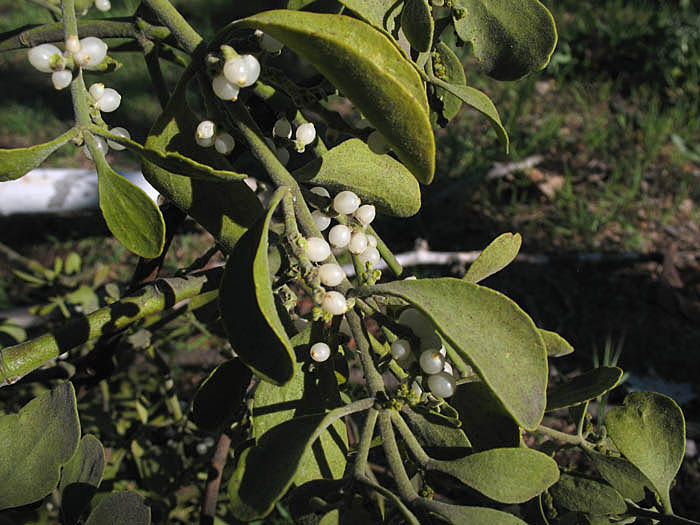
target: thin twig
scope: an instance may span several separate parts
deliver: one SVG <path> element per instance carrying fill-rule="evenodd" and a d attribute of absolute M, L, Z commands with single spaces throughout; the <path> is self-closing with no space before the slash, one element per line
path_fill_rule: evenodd
<path fill-rule="evenodd" d="M 209 525 L 213 524 L 216 516 L 216 510 L 219 491 L 223 472 L 228 456 L 231 444 L 231 438 L 224 432 L 222 432 L 216 445 L 215 451 L 211 459 L 207 482 L 204 493 L 202 509 L 202 513 L 200 517 L 200 525 Z"/>

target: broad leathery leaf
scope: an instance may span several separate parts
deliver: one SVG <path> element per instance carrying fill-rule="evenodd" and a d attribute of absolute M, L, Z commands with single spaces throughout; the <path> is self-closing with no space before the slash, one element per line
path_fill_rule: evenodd
<path fill-rule="evenodd" d="M 573 406 L 589 401 L 598 397 L 613 389 L 619 382 L 623 373 L 622 369 L 615 367 L 600 367 L 575 377 L 570 380 L 555 386 L 547 393 L 547 402 L 546 411 L 550 411 Z"/>
<path fill-rule="evenodd" d="M 461 506 L 444 503 L 436 500 L 432 500 L 422 505 L 431 512 L 440 516 L 453 525 L 463 525 L 467 524 L 474 525 L 526 525 L 526 522 L 509 513 L 490 508 L 484 507 Z"/>
<path fill-rule="evenodd" d="M 294 351 L 277 312 L 268 267 L 268 232 L 272 216 L 287 189 L 282 187 L 273 196 L 266 214 L 257 225 L 246 232 L 234 249 L 227 262 L 220 290 L 220 306 L 223 322 L 233 349 L 245 364 L 264 380 L 280 385 L 285 384 L 291 380 L 294 374 L 296 360 Z"/>
<path fill-rule="evenodd" d="M 127 249 L 144 258 L 154 258 L 159 256 L 163 250 L 165 239 L 165 226 L 163 217 L 159 208 L 143 190 L 114 171 L 102 156 L 96 155 L 95 164 L 98 174 L 98 187 L 100 207 L 108 227 L 112 233 Z"/>
<path fill-rule="evenodd" d="M 482 92 L 470 86 L 462 85 L 457 85 L 445 82 L 433 83 L 437 87 L 442 87 L 448 92 L 462 100 L 462 101 L 488 118 L 492 126 L 504 147 L 506 153 L 508 153 L 509 147 L 509 137 L 502 123 L 497 109 L 489 97 Z"/>
<path fill-rule="evenodd" d="M 632 463 L 621 457 L 611 456 L 599 453 L 592 450 L 587 450 L 586 453 L 602 477 L 619 492 L 622 496 L 635 502 L 643 500 L 646 496 L 645 486 L 653 492 L 653 487 L 651 483 Z"/>
<path fill-rule="evenodd" d="M 548 368 L 544 343 L 531 318 L 514 302 L 499 292 L 455 278 L 406 280 L 357 289 L 359 296 L 386 295 L 399 297 L 416 306 L 430 318 L 438 330 L 473 368 L 494 393 L 519 425 L 529 430 L 534 430 L 543 418 Z"/>
<path fill-rule="evenodd" d="M 179 171 L 165 169 L 146 159 L 142 159 L 142 171 L 147 181 L 164 196 L 182 210 L 188 214 L 213 235 L 226 251 L 230 253 L 235 244 L 247 229 L 264 213 L 259 200 L 244 182 L 214 182 L 203 180 L 196 180 Z M 145 144 L 145 148 L 156 151 L 173 153 L 177 152 L 195 160 L 204 154 L 207 160 L 221 157 L 210 148 L 205 150 L 195 145 L 194 137 L 197 121 L 187 104 L 186 97 L 187 78 L 181 78 L 166 107 L 153 125 Z"/>
<path fill-rule="evenodd" d="M 412 431 L 419 442 L 430 456 L 437 459 L 452 459 L 465 456 L 471 449 L 471 443 L 462 429 L 451 426 L 436 418 L 431 417 L 431 413 L 422 413 L 409 409 L 404 409 L 402 413 Z"/>
<path fill-rule="evenodd" d="M 430 50 L 432 46 L 434 27 L 434 22 L 428 0 L 405 0 L 401 16 L 401 27 L 412 48 L 420 52 L 425 52 Z"/>
<path fill-rule="evenodd" d="M 466 85 L 467 81 L 466 75 L 461 61 L 448 45 L 442 42 L 438 42 L 433 51 L 433 67 L 437 76 L 441 79 L 453 85 Z M 442 105 L 441 112 L 443 118 L 448 121 L 455 117 L 461 108 L 463 103 L 461 99 L 451 94 L 441 87 L 434 86 L 436 95 Z"/>
<path fill-rule="evenodd" d="M 151 522 L 151 510 L 145 503 L 143 497 L 131 491 L 122 491 L 109 494 L 102 499 L 91 513 L 86 521 L 86 525 L 149 525 Z"/>
<path fill-rule="evenodd" d="M 461 39 L 472 44 L 474 54 L 487 74 L 498 80 L 515 80 L 529 73 L 543 69 L 548 64 L 557 42 L 557 33 L 555 23 L 551 14 L 539 0 L 457 0 L 457 5 L 467 11 L 463 16 L 459 17 L 455 9 L 453 19 L 456 32 Z"/>
<path fill-rule="evenodd" d="M 400 3 L 395 0 L 339 0 L 344 6 L 353 11 L 364 20 L 377 28 L 392 32 L 395 27 L 394 19 L 399 15 L 395 12 Z"/>
<path fill-rule="evenodd" d="M 231 418 L 241 406 L 248 386 L 252 376 L 250 369 L 243 364 L 239 359 L 234 358 L 218 365 L 202 383 L 196 392 L 192 408 L 192 420 L 201 428 L 208 431 L 214 431 L 222 425 L 230 422 Z"/>
<path fill-rule="evenodd" d="M 667 512 L 671 512 L 671 504 L 669 494 L 670 486 L 680 467 L 685 451 L 685 421 L 681 409 L 671 398 L 661 394 L 650 392 L 634 392 L 626 396 L 622 406 L 611 410 L 606 416 L 605 424 L 609 435 L 620 452 L 649 479 L 660 496 L 662 504 Z"/>
<path fill-rule="evenodd" d="M 69 381 L 52 390 L 36 397 L 28 403 L 16 414 L 0 416 L 0 478 L 2 485 L 0 492 L 0 510 L 32 503 L 42 498 L 58 485 L 61 466 L 70 460 L 78 446 L 80 431 L 74 387 Z"/>
<path fill-rule="evenodd" d="M 574 347 L 561 336 L 555 332 L 542 329 L 539 329 L 545 343 L 548 357 L 559 357 L 568 355 L 574 352 Z"/>
<path fill-rule="evenodd" d="M 548 489 L 556 504 L 573 511 L 584 512 L 599 515 L 621 514 L 627 510 L 627 506 L 621 494 L 611 486 L 601 482 L 581 476 L 562 473 L 558 482 Z"/>
<path fill-rule="evenodd" d="M 275 10 L 264 12 L 234 23 L 234 27 L 239 26 L 260 29 L 284 43 L 311 63 L 339 89 L 387 139 L 400 159 L 420 182 L 428 185 L 432 180 L 435 168 L 435 141 L 429 118 L 427 98 L 421 78 L 412 64 L 386 35 L 365 22 L 342 15 L 320 14 L 300 11 Z"/>
<path fill-rule="evenodd" d="M 393 216 L 408 217 L 418 212 L 421 205 L 420 187 L 415 178 L 403 165 L 388 155 L 382 155 L 375 153 L 361 140 L 355 138 L 345 141 L 292 173 L 295 178 L 301 182 L 324 186 L 333 192 L 348 190 L 355 192 L 364 203 L 374 204 L 380 213 Z"/>
<path fill-rule="evenodd" d="M 103 475 L 105 464 L 105 458 L 103 445 L 97 438 L 91 435 L 86 435 L 81 440 L 72 458 L 63 467 L 61 478 L 58 488 L 61 494 L 61 513 L 65 523 L 71 524 L 77 522 L 82 512 L 90 501 L 100 484 Z"/>
<path fill-rule="evenodd" d="M 6 149 L 0 149 L 0 182 L 18 179 L 26 174 L 31 170 L 41 165 L 51 154 L 70 140 L 79 134 L 78 128 L 72 128 L 58 137 L 48 142 L 24 148 Z"/>
<path fill-rule="evenodd" d="M 470 266 L 463 278 L 467 281 L 477 283 L 501 270 L 511 263 L 516 257 L 519 251 L 522 241 L 521 234 L 503 233 L 496 238 L 487 246 Z"/>
<path fill-rule="evenodd" d="M 538 451 L 526 448 L 499 448 L 476 453 L 465 457 L 449 461 L 430 460 L 426 468 L 450 474 L 465 484 L 493 500 L 504 503 L 523 503 L 543 492 L 559 480 L 559 469 L 557 464 L 551 457 Z"/>

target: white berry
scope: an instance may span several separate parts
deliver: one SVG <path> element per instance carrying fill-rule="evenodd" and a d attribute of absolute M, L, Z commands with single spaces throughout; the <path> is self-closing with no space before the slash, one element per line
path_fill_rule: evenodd
<path fill-rule="evenodd" d="M 88 69 L 95 69 L 106 58 L 108 47 L 106 43 L 97 37 L 87 37 L 80 40 L 80 50 L 74 54 L 74 59 L 79 66 Z"/>
<path fill-rule="evenodd" d="M 376 248 L 377 246 L 377 240 L 375 236 L 368 234 L 367 235 L 368 246 L 371 247 Z"/>
<path fill-rule="evenodd" d="M 280 42 L 272 37 L 266 34 L 261 31 L 260 32 L 256 31 L 256 36 L 258 36 L 261 49 L 269 53 L 276 53 L 280 52 L 284 45 L 284 44 Z"/>
<path fill-rule="evenodd" d="M 376 214 L 376 210 L 374 205 L 368 204 L 364 204 L 359 207 L 354 213 L 354 217 L 358 220 L 363 227 L 367 227 L 375 218 Z"/>
<path fill-rule="evenodd" d="M 367 144 L 371 151 L 377 154 L 384 154 L 388 153 L 391 149 L 391 147 L 384 136 L 379 132 L 375 129 L 368 137 Z"/>
<path fill-rule="evenodd" d="M 196 138 L 205 140 L 210 139 L 214 137 L 216 133 L 216 126 L 214 122 L 210 120 L 204 120 L 199 123 L 196 129 Z"/>
<path fill-rule="evenodd" d="M 416 336 L 421 337 L 426 337 L 434 333 L 434 326 L 428 317 L 416 308 L 407 308 L 400 313 L 398 320 L 399 324 L 404 325 L 411 329 Z"/>
<path fill-rule="evenodd" d="M 330 291 L 326 292 L 325 296 L 322 302 L 322 308 L 332 315 L 341 315 L 347 311 L 347 305 L 345 297 L 340 293 L 336 291 Z"/>
<path fill-rule="evenodd" d="M 319 186 L 318 186 L 311 188 L 311 192 L 315 194 L 323 197 L 330 198 L 330 194 L 327 189 Z"/>
<path fill-rule="evenodd" d="M 355 212 L 361 204 L 360 199 L 353 191 L 345 190 L 336 195 L 333 201 L 333 209 L 340 214 L 351 214 Z"/>
<path fill-rule="evenodd" d="M 279 118 L 275 123 L 273 127 L 273 136 L 285 138 L 290 140 L 292 133 L 292 127 L 290 122 L 285 118 Z"/>
<path fill-rule="evenodd" d="M 96 101 L 104 94 L 105 88 L 104 84 L 100 82 L 96 83 L 93 83 L 88 90 L 90 95 L 92 96 L 95 101 Z"/>
<path fill-rule="evenodd" d="M 227 59 L 224 65 L 223 73 L 227 80 L 233 84 L 242 87 L 247 79 L 247 68 L 246 63 L 242 56 L 238 56 Z"/>
<path fill-rule="evenodd" d="M 120 105 L 122 96 L 113 88 L 105 88 L 102 96 L 97 99 L 96 106 L 100 111 L 105 112 L 112 112 L 116 110 Z"/>
<path fill-rule="evenodd" d="M 216 134 L 214 144 L 216 151 L 223 155 L 227 155 L 231 153 L 235 146 L 235 140 L 229 133 L 225 132 L 221 132 Z"/>
<path fill-rule="evenodd" d="M 320 342 L 313 345 L 310 350 L 310 355 L 313 360 L 317 362 L 322 362 L 326 361 L 329 357 L 331 352 L 330 347 L 326 343 Z"/>
<path fill-rule="evenodd" d="M 217 97 L 223 100 L 230 101 L 236 101 L 239 93 L 239 87 L 228 81 L 226 77 L 221 73 L 212 79 L 212 89 Z"/>
<path fill-rule="evenodd" d="M 97 148 L 103 155 L 107 154 L 109 149 L 106 141 L 102 137 L 96 136 L 94 137 L 96 144 Z M 84 154 L 88 159 L 93 160 L 92 156 L 87 145 L 84 145 L 82 149 Z"/>
<path fill-rule="evenodd" d="M 411 352 L 410 342 L 405 339 L 398 339 L 391 344 L 391 353 L 393 358 L 398 361 L 403 359 L 409 356 Z"/>
<path fill-rule="evenodd" d="M 52 44 L 41 44 L 30 49 L 28 53 L 28 59 L 31 65 L 41 72 L 48 73 L 52 72 L 53 70 L 50 66 L 50 62 L 52 57 L 57 54 L 62 56 L 59 48 Z"/>
<path fill-rule="evenodd" d="M 422 352 L 419 359 L 419 363 L 421 368 L 425 373 L 430 375 L 439 373 L 443 371 L 445 360 L 443 356 L 436 350 L 427 350 Z"/>
<path fill-rule="evenodd" d="M 60 71 L 56 71 L 52 73 L 52 82 L 55 89 L 59 90 L 63 89 L 67 87 L 71 84 L 72 80 L 72 72 L 69 70 L 64 70 Z"/>
<path fill-rule="evenodd" d="M 329 241 L 334 247 L 338 248 L 342 248 L 348 245 L 351 239 L 351 231 L 346 225 L 339 224 L 330 229 L 328 236 Z"/>
<path fill-rule="evenodd" d="M 331 253 L 330 245 L 322 238 L 316 237 L 306 238 L 306 254 L 310 261 L 315 262 L 319 262 L 323 261 L 329 257 Z"/>
<path fill-rule="evenodd" d="M 75 53 L 81 50 L 81 46 L 80 41 L 77 35 L 73 34 L 66 38 L 65 45 L 66 50 L 71 53 Z"/>
<path fill-rule="evenodd" d="M 331 222 L 331 218 L 326 215 L 326 214 L 319 210 L 314 210 L 311 215 L 319 230 L 322 231 L 326 230 L 329 226 Z"/>
<path fill-rule="evenodd" d="M 131 136 L 128 130 L 122 127 L 115 127 L 109 130 L 111 134 L 130 139 Z M 126 147 L 119 143 L 110 140 L 106 140 L 109 147 L 115 150 L 120 151 L 126 149 Z"/>
<path fill-rule="evenodd" d="M 334 263 L 328 263 L 320 266 L 318 270 L 321 283 L 326 286 L 331 286 L 331 287 L 339 285 L 345 277 L 345 273 L 339 265 Z"/>
<path fill-rule="evenodd" d="M 431 393 L 439 397 L 445 398 L 450 397 L 455 393 L 456 387 L 456 382 L 453 376 L 445 372 L 442 372 L 429 376 L 427 380 L 428 388 L 430 389 Z"/>
<path fill-rule="evenodd" d="M 453 368 L 451 364 L 449 362 L 445 361 L 443 369 L 443 372 L 448 373 L 446 374 L 452 375 L 453 373 Z"/>
<path fill-rule="evenodd" d="M 94 4 L 96 8 L 100 11 L 105 12 L 110 10 L 111 8 L 111 4 L 109 0 L 95 0 Z"/>
<path fill-rule="evenodd" d="M 368 245 L 367 238 L 365 234 L 360 231 L 355 231 L 352 235 L 348 245 L 348 250 L 352 253 L 358 255 L 362 253 L 367 249 Z"/>
<path fill-rule="evenodd" d="M 313 123 L 304 123 L 299 126 L 296 131 L 295 136 L 296 140 L 305 146 L 311 144 L 315 140 L 316 136 L 316 132 L 315 127 Z"/>
<path fill-rule="evenodd" d="M 261 69 L 260 63 L 255 56 L 250 54 L 247 54 L 242 56 L 246 65 L 247 75 L 246 82 L 240 87 L 247 87 L 253 85 L 258 79 L 260 75 Z"/>
<path fill-rule="evenodd" d="M 207 453 L 208 449 L 207 445 L 206 444 L 202 442 L 203 443 L 199 443 L 195 446 L 196 450 L 199 455 L 203 455 Z"/>
<path fill-rule="evenodd" d="M 364 267 L 367 263 L 371 263 L 372 267 L 375 268 L 378 266 L 381 260 L 381 256 L 379 252 L 376 248 L 370 247 L 368 246 L 358 257 L 360 262 Z"/>

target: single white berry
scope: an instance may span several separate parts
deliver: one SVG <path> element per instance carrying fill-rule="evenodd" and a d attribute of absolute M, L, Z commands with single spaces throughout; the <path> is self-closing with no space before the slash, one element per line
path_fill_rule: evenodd
<path fill-rule="evenodd" d="M 50 67 L 51 58 L 55 55 L 62 56 L 61 51 L 59 48 L 52 44 L 41 44 L 30 49 L 28 53 L 28 59 L 31 65 L 38 70 L 45 73 L 49 73 L 54 70 Z"/>
<path fill-rule="evenodd" d="M 273 136 L 285 138 L 290 140 L 292 133 L 292 127 L 290 122 L 285 118 L 279 118 L 275 123 L 273 127 Z"/>
<path fill-rule="evenodd" d="M 200 139 L 210 139 L 214 137 L 216 133 L 216 126 L 214 122 L 210 120 L 204 120 L 199 123 L 196 129 L 196 137 Z"/>
<path fill-rule="evenodd" d="M 71 84 L 72 80 L 72 72 L 69 70 L 64 70 L 60 71 L 56 71 L 52 73 L 52 82 L 55 89 L 59 90 L 63 89 L 67 87 Z"/>
<path fill-rule="evenodd" d="M 446 360 L 443 368 L 443 372 L 448 373 L 446 374 L 452 375 L 453 373 L 453 368 L 451 364 L 448 362 Z"/>
<path fill-rule="evenodd" d="M 317 362 L 322 362 L 326 361 L 329 357 L 331 352 L 330 347 L 326 343 L 320 342 L 313 345 L 310 350 L 310 355 L 313 360 Z"/>
<path fill-rule="evenodd" d="M 106 141 L 102 137 L 96 136 L 94 137 L 96 144 L 97 148 L 103 155 L 107 154 L 109 149 Z M 86 143 L 82 148 L 83 152 L 88 159 L 93 160 L 93 158 Z"/>
<path fill-rule="evenodd" d="M 65 43 L 65 47 L 68 52 L 72 53 L 76 53 L 81 50 L 81 46 L 80 41 L 77 35 L 74 34 L 67 37 Z"/>
<path fill-rule="evenodd" d="M 237 100 L 240 88 L 227 80 L 227 79 L 222 73 L 213 78 L 212 83 L 212 89 L 217 97 L 223 100 L 230 101 L 235 101 Z"/>
<path fill-rule="evenodd" d="M 92 96 L 95 101 L 96 101 L 104 94 L 105 88 L 104 84 L 100 82 L 96 83 L 93 83 L 88 90 L 90 95 Z"/>
<path fill-rule="evenodd" d="M 87 37 L 80 40 L 80 50 L 74 54 L 74 59 L 79 66 L 88 69 L 95 69 L 105 59 L 108 49 L 107 43 L 96 37 Z"/>
<path fill-rule="evenodd" d="M 376 248 L 377 246 L 377 240 L 375 236 L 373 235 L 367 234 L 367 238 L 368 244 L 369 247 Z"/>
<path fill-rule="evenodd" d="M 284 46 L 285 45 L 272 37 L 262 32 L 263 31 L 256 30 L 256 37 L 258 35 L 260 48 L 269 53 L 279 53 Z"/>
<path fill-rule="evenodd" d="M 208 448 L 206 444 L 202 442 L 201 442 L 196 445 L 196 450 L 199 455 L 203 455 L 207 453 L 208 449 Z"/>
<path fill-rule="evenodd" d="M 275 152 L 278 159 L 282 165 L 286 166 L 288 163 L 290 159 L 290 155 L 289 151 L 285 148 L 284 147 L 280 147 L 275 149 Z"/>
<path fill-rule="evenodd" d="M 313 123 L 305 123 L 298 126 L 295 135 L 296 140 L 305 146 L 311 144 L 315 140 L 316 136 L 316 132 L 315 127 Z"/>
<path fill-rule="evenodd" d="M 372 267 L 375 268 L 378 266 L 381 260 L 381 256 L 379 252 L 376 248 L 370 247 L 369 246 L 360 254 L 359 254 L 358 258 L 363 267 L 368 263 L 371 263 Z"/>
<path fill-rule="evenodd" d="M 245 54 L 243 58 L 245 62 L 247 71 L 247 77 L 245 83 L 240 87 L 247 87 L 253 85 L 258 79 L 260 75 L 261 69 L 260 63 L 255 56 L 250 54 Z"/>
<path fill-rule="evenodd" d="M 361 203 L 360 199 L 353 191 L 345 190 L 336 195 L 333 201 L 333 209 L 340 214 L 352 214 L 357 210 Z"/>
<path fill-rule="evenodd" d="M 434 333 L 434 326 L 428 317 L 416 308 L 407 308 L 400 313 L 398 320 L 399 324 L 404 325 L 411 329 L 416 336 L 421 337 L 426 337 Z"/>
<path fill-rule="evenodd" d="M 322 304 L 323 309 L 332 315 L 341 315 L 347 311 L 347 305 L 345 297 L 339 292 L 335 291 L 330 291 L 325 294 Z"/>
<path fill-rule="evenodd" d="M 94 4 L 97 9 L 102 12 L 106 12 L 110 10 L 111 8 L 111 4 L 109 0 L 95 0 Z"/>
<path fill-rule="evenodd" d="M 351 231 L 347 226 L 340 224 L 333 226 L 329 232 L 328 236 L 330 244 L 336 248 L 343 248 L 348 245 L 350 241 L 352 236 Z"/>
<path fill-rule="evenodd" d="M 131 136 L 128 130 L 122 127 L 115 127 L 109 130 L 111 134 L 130 139 Z M 109 147 L 115 150 L 121 151 L 127 148 L 119 143 L 110 140 L 106 140 Z"/>
<path fill-rule="evenodd" d="M 235 140 L 229 133 L 225 132 L 221 132 L 216 134 L 214 144 L 216 151 L 223 155 L 227 155 L 231 153 L 235 146 Z"/>
<path fill-rule="evenodd" d="M 360 206 L 354 213 L 354 217 L 358 220 L 363 227 L 367 227 L 375 218 L 376 214 L 376 210 L 374 205 L 369 204 L 365 204 Z"/>
<path fill-rule="evenodd" d="M 358 255 L 362 253 L 367 249 L 368 245 L 367 238 L 365 234 L 360 231 L 355 231 L 352 235 L 348 245 L 348 250 L 352 253 Z"/>
<path fill-rule="evenodd" d="M 331 286 L 331 287 L 339 285 L 345 277 L 345 273 L 339 265 L 334 263 L 328 263 L 320 266 L 318 270 L 321 283 L 326 286 Z"/>
<path fill-rule="evenodd" d="M 331 222 L 331 218 L 326 215 L 326 214 L 319 210 L 314 210 L 311 215 L 319 230 L 322 231 L 326 230 L 329 226 Z"/>
<path fill-rule="evenodd" d="M 384 154 L 388 153 L 391 149 L 390 145 L 386 139 L 379 131 L 375 130 L 368 137 L 367 144 L 371 151 L 377 154 Z"/>
<path fill-rule="evenodd" d="M 122 96 L 113 88 L 105 88 L 103 93 L 101 97 L 96 101 L 96 106 L 100 111 L 105 112 L 112 112 L 116 110 L 120 105 Z"/>
<path fill-rule="evenodd" d="M 450 397 L 455 393 L 456 387 L 456 381 L 453 376 L 445 372 L 441 372 L 430 376 L 427 379 L 428 388 L 430 389 L 431 393 L 439 397 L 444 398 Z"/>
<path fill-rule="evenodd" d="M 393 358 L 398 361 L 403 359 L 409 356 L 411 352 L 410 342 L 405 339 L 398 339 L 391 344 L 391 353 Z"/>
<path fill-rule="evenodd" d="M 440 373 L 444 367 L 445 359 L 437 350 L 427 350 L 422 352 L 419 359 L 420 368 L 428 375 Z"/>
<path fill-rule="evenodd" d="M 327 189 L 319 186 L 318 186 L 311 188 L 311 192 L 315 194 L 323 197 L 330 198 L 330 194 Z"/>
<path fill-rule="evenodd" d="M 331 253 L 330 247 L 326 241 L 322 238 L 316 237 L 306 238 L 306 254 L 310 261 L 315 262 L 319 262 L 323 261 L 329 257 Z"/>
<path fill-rule="evenodd" d="M 253 55 L 247 54 L 230 58 L 224 63 L 223 73 L 227 80 L 231 83 L 239 87 L 247 87 L 253 85 L 258 79 L 260 72 L 260 66 L 259 62 Z"/>

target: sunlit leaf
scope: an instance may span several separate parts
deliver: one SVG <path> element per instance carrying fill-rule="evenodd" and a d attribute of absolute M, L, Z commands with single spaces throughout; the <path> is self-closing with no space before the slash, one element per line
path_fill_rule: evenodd
<path fill-rule="evenodd" d="M 618 383 L 622 376 L 623 370 L 617 367 L 599 367 L 571 379 L 552 388 L 547 394 L 547 404 L 546 411 L 549 411 L 572 406 L 577 405 L 596 398 L 604 394 L 614 388 Z"/>
<path fill-rule="evenodd" d="M 432 500 L 423 504 L 429 511 L 444 518 L 450 523 L 454 525 L 472 524 L 495 525 L 525 525 L 525 522 L 511 514 L 494 509 L 484 507 L 462 506 L 449 504 L 434 500 Z"/>
<path fill-rule="evenodd" d="M 612 486 L 581 476 L 562 473 L 559 481 L 548 490 L 557 504 L 569 510 L 589 513 L 597 515 L 620 514 L 626 511 L 627 505 L 621 495 Z"/>
<path fill-rule="evenodd" d="M 238 359 L 234 358 L 224 362 L 215 368 L 199 387 L 195 395 L 192 408 L 192 420 L 202 429 L 212 431 L 227 423 L 241 406 L 248 386 L 251 379 L 251 371 Z"/>
<path fill-rule="evenodd" d="M 555 332 L 542 329 L 539 330 L 544 340 L 547 350 L 548 357 L 559 357 L 568 355 L 574 352 L 574 347 L 561 336 Z"/>
<path fill-rule="evenodd" d="M 433 67 L 436 74 L 440 71 L 439 78 L 451 84 L 459 86 L 466 85 L 467 80 L 464 68 L 458 56 L 453 52 L 451 48 L 442 42 L 438 42 L 433 51 Z M 463 103 L 461 99 L 451 94 L 441 87 L 435 87 L 435 92 L 438 99 L 442 104 L 441 113 L 443 118 L 448 121 L 455 117 L 461 108 Z"/>
<path fill-rule="evenodd" d="M 621 457 L 612 456 L 588 450 L 587 454 L 603 478 L 609 483 L 624 497 L 636 502 L 643 500 L 646 496 L 646 486 L 651 491 L 653 488 L 651 482 L 631 463 L 627 460 Z"/>
<path fill-rule="evenodd" d="M 401 4 L 395 0 L 338 0 L 345 6 L 356 13 L 363 19 L 378 28 L 393 32 L 395 25 L 394 19 L 398 16 L 398 8 Z"/>
<path fill-rule="evenodd" d="M 122 491 L 109 494 L 101 499 L 99 503 L 89 516 L 85 525 L 147 525 L 151 523 L 151 510 L 145 503 L 143 497 L 133 492 L 127 491 Z"/>
<path fill-rule="evenodd" d="M 420 52 L 425 52 L 430 50 L 432 44 L 434 27 L 434 22 L 428 0 L 405 0 L 401 16 L 401 27 L 405 34 L 413 49 Z"/>
<path fill-rule="evenodd" d="M 86 435 L 81 440 L 73 456 L 63 467 L 60 482 L 58 487 L 61 494 L 61 513 L 66 523 L 76 523 L 81 513 L 90 501 L 100 484 L 104 470 L 105 458 L 103 445 L 97 438 L 91 435 Z"/>
<path fill-rule="evenodd" d="M 499 236 L 488 245 L 471 265 L 463 278 L 467 281 L 477 283 L 501 270 L 511 263 L 518 254 L 522 241 L 520 234 L 504 233 Z"/>
<path fill-rule="evenodd" d="M 77 128 L 72 128 L 58 137 L 48 142 L 24 148 L 6 149 L 0 149 L 0 182 L 17 179 L 23 176 L 33 169 L 41 165 L 51 154 L 70 140 L 78 135 L 79 131 Z"/>

